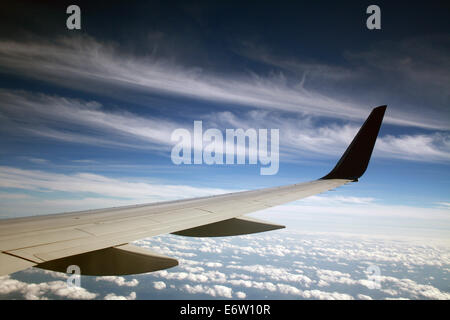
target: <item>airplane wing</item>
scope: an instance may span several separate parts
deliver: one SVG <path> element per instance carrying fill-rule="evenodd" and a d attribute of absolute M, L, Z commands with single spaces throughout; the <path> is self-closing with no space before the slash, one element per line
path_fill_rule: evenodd
<path fill-rule="evenodd" d="M 0 220 L 0 275 L 8 274 L 31 267 L 63 272 L 71 265 L 77 265 L 83 275 L 121 275 L 142 273 L 165 269 L 178 265 L 177 260 L 131 244 L 131 242 L 144 238 L 167 233 L 195 237 L 210 237 L 240 235 L 279 229 L 283 226 L 243 216 L 249 213 L 287 203 L 336 188 L 347 183 L 357 181 L 367 168 L 385 111 L 386 106 L 380 106 L 373 110 L 333 170 L 325 176 L 315 181 L 284 186 L 191 199 L 59 214 Z"/>

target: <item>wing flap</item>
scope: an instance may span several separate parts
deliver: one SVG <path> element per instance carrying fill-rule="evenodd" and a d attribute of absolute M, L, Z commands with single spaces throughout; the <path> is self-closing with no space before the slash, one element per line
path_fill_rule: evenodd
<path fill-rule="evenodd" d="M 79 229 L 75 228 L 60 228 L 62 229 L 50 230 L 46 230 L 22 233 L 19 232 L 15 234 L 11 235 L 0 235 L 0 249 L 3 251 L 13 250 L 19 248 L 28 247 L 31 242 L 36 246 L 44 245 L 50 243 L 60 242 L 72 240 L 78 240 L 89 237 L 89 234 Z"/>
<path fill-rule="evenodd" d="M 172 233 L 176 235 L 194 237 L 215 237 L 232 236 L 250 234 L 280 229 L 286 227 L 281 225 L 275 224 L 254 218 L 248 217 L 239 217 L 201 226 Z"/>
<path fill-rule="evenodd" d="M 144 273 L 167 269 L 178 265 L 178 260 L 155 253 L 149 250 L 128 244 L 118 246 L 99 250 L 63 258 L 50 261 L 36 265 L 36 267 L 43 269 L 60 272 L 65 272 L 70 265 L 75 265 L 79 267 L 82 275 L 100 276 L 117 275 L 123 275 Z"/>

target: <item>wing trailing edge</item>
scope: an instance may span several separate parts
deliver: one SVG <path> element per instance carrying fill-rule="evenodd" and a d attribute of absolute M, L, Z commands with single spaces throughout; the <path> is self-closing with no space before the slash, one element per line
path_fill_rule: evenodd
<path fill-rule="evenodd" d="M 0 276 L 12 273 L 35 266 L 36 264 L 37 263 L 27 260 L 5 253 L 0 253 Z"/>

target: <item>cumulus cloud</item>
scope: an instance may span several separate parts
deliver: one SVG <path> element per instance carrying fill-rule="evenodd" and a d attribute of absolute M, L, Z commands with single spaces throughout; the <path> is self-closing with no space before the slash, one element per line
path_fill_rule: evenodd
<path fill-rule="evenodd" d="M 249 257 L 239 262 L 229 263 L 224 267 L 224 273 L 215 273 L 213 265 L 199 255 L 200 261 L 187 263 L 186 272 L 166 270 L 156 273 L 154 276 L 181 283 L 182 290 L 194 294 L 206 294 L 214 297 L 220 295 L 210 283 L 231 288 L 233 297 L 238 298 L 245 288 L 264 292 L 264 296 L 270 295 L 276 297 L 283 295 L 305 299 L 365 299 L 380 298 L 409 297 L 413 299 L 448 299 L 448 292 L 428 283 L 424 284 L 407 277 L 422 271 L 424 266 L 444 270 L 450 262 L 446 246 L 410 242 L 376 237 L 372 238 L 353 235 L 300 234 L 291 232 L 282 236 L 274 235 L 254 235 L 235 238 L 225 241 L 206 239 L 207 246 L 219 248 L 224 257 L 247 252 Z M 169 236 L 158 240 L 175 247 L 180 246 L 183 250 L 196 251 L 198 239 L 189 240 L 191 246 L 187 245 L 186 239 Z M 262 264 L 248 264 L 244 261 L 269 258 L 271 262 L 281 258 L 280 265 Z M 286 253 L 280 257 L 275 251 L 265 251 L 265 247 L 284 247 Z M 371 265 L 379 266 L 380 271 L 379 275 L 371 275 Z M 324 263 L 335 266 L 333 269 L 318 267 Z M 385 275 L 388 269 L 393 275 Z M 246 244 L 253 249 L 248 252 Z M 231 273 L 225 270 L 237 271 Z"/>
<path fill-rule="evenodd" d="M 166 288 L 166 284 L 162 281 L 156 281 L 152 283 L 154 284 L 153 285 L 155 289 L 160 290 L 164 289 Z"/>
<path fill-rule="evenodd" d="M 191 294 L 206 294 L 215 297 L 219 297 L 232 298 L 232 289 L 228 287 L 221 285 L 215 285 L 211 287 L 202 285 L 198 285 L 192 286 L 188 284 L 182 286 L 182 290 L 183 290 Z"/>
<path fill-rule="evenodd" d="M 270 292 L 277 292 L 284 295 L 291 296 L 295 296 L 306 299 L 336 300 L 350 300 L 354 298 L 350 295 L 336 292 L 328 292 L 315 289 L 316 290 L 303 290 L 293 285 L 284 283 L 279 283 L 275 284 L 270 282 L 246 281 L 242 280 L 229 280 L 230 284 L 237 286 L 243 286 L 247 288 L 251 288 L 261 290 L 266 290 Z"/>
<path fill-rule="evenodd" d="M 310 298 L 324 300 L 353 300 L 354 298 L 350 295 L 345 293 L 333 292 L 327 292 L 319 290 L 308 290 L 303 292 L 303 297 L 308 299 Z"/>
<path fill-rule="evenodd" d="M 327 286 L 331 283 L 350 284 L 355 284 L 356 282 L 350 278 L 350 274 L 337 271 L 321 269 L 317 270 L 317 276 L 318 276 L 320 280 L 318 284 L 319 287 Z"/>
<path fill-rule="evenodd" d="M 214 268 L 218 268 L 223 266 L 223 264 L 218 262 L 208 262 L 205 264 L 207 267 Z"/>
<path fill-rule="evenodd" d="M 255 275 L 262 275 L 271 280 L 281 282 L 281 281 L 286 282 L 296 282 L 300 283 L 306 287 L 308 287 L 313 282 L 310 278 L 302 274 L 297 274 L 289 272 L 287 269 L 283 268 L 276 267 L 268 265 L 267 266 L 257 265 L 241 266 L 243 265 L 229 265 L 227 268 L 238 270 L 244 270 L 251 273 Z"/>
<path fill-rule="evenodd" d="M 134 279 L 127 281 L 124 277 L 120 276 L 103 276 L 99 277 L 96 277 L 96 281 L 102 281 L 111 282 L 117 285 L 118 286 L 123 287 L 121 286 L 133 287 L 137 286 L 139 283 L 140 282 L 136 279 Z"/>
<path fill-rule="evenodd" d="M 222 285 L 215 285 L 214 288 L 218 296 L 221 296 L 227 298 L 232 298 L 232 288 L 227 287 Z"/>
<path fill-rule="evenodd" d="M 435 244 L 421 242 L 417 243 L 404 240 L 354 235 L 286 232 L 282 234 L 260 234 L 224 239 L 205 239 L 187 238 L 168 235 L 140 240 L 138 245 L 152 246 L 159 243 L 175 252 L 195 254 L 193 259 L 180 258 L 180 265 L 176 268 L 150 273 L 137 280 L 127 280 L 123 277 L 96 277 L 89 283 L 88 279 L 82 278 L 83 286 L 89 287 L 100 281 L 107 281 L 118 286 L 116 291 L 101 295 L 109 299 L 135 299 L 135 293 L 123 294 L 123 288 L 147 285 L 162 294 L 191 294 L 206 295 L 212 298 L 257 298 L 262 296 L 271 298 L 320 299 L 450 299 L 450 294 L 442 284 L 448 274 L 450 259 L 447 246 L 441 243 Z M 64 291 L 66 284 L 62 281 L 53 281 L 37 283 L 27 283 L 8 277 L 3 277 L 0 283 L 0 295 L 21 294 L 24 298 L 35 299 L 45 299 L 59 297 L 84 298 L 96 298 L 98 294 L 87 291 Z M 228 263 L 210 261 L 210 253 L 199 254 L 199 249 L 203 243 L 221 250 L 221 258 Z M 31 269 L 24 272 L 50 277 L 58 277 L 60 273 L 55 273 Z M 245 259 L 231 261 L 233 255 L 242 256 L 242 252 L 246 252 Z M 372 274 L 371 266 L 377 266 L 380 271 L 376 274 Z M 264 250 L 269 247 L 277 248 L 285 254 L 279 255 L 276 250 Z M 248 261 L 259 261 L 259 264 L 249 264 Z M 247 247 L 254 248 L 250 252 Z M 220 271 L 216 270 L 220 264 Z"/>
<path fill-rule="evenodd" d="M 163 278 L 169 280 L 182 280 L 182 281 L 186 280 L 194 282 L 207 283 L 212 282 L 225 283 L 227 278 L 226 274 L 218 271 L 203 271 L 199 273 L 187 272 L 168 272 L 167 270 L 163 270 L 155 273 L 155 275 Z"/>
<path fill-rule="evenodd" d="M 8 276 L 0 277 L 0 294 L 7 294 L 18 293 L 22 294 L 25 299 L 30 300 L 45 300 L 52 296 L 61 298 L 76 299 L 93 299 L 97 297 L 97 294 L 88 291 L 84 288 L 80 287 L 69 287 L 65 281 L 56 281 L 36 283 L 28 283 L 13 279 Z"/>
<path fill-rule="evenodd" d="M 450 300 L 450 293 L 442 291 L 435 287 L 431 285 L 426 285 L 417 283 L 413 280 L 405 278 L 400 279 L 395 277 L 389 276 L 379 276 L 378 279 L 381 283 L 382 287 L 389 286 L 390 289 L 384 291 L 387 293 L 395 296 L 399 294 L 402 295 L 407 294 L 411 295 L 415 299 L 425 299 L 446 300 Z"/>
<path fill-rule="evenodd" d="M 124 296 L 116 295 L 115 293 L 111 293 L 107 294 L 104 298 L 104 300 L 135 300 L 136 298 L 136 294 L 135 292 L 131 292 L 128 296 Z"/>

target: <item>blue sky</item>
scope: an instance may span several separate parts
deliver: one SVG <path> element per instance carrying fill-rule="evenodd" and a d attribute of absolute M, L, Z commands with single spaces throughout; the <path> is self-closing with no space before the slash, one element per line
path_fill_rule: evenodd
<path fill-rule="evenodd" d="M 365 27 L 367 1 L 353 2 L 319 2 L 312 4 L 235 2 L 162 5 L 139 2 L 132 6 L 116 3 L 91 4 L 81 2 L 82 31 L 68 31 L 65 26 L 65 3 L 46 5 L 26 3 L 2 4 L 0 42 L 0 218 L 88 209 L 175 199 L 295 183 L 319 178 L 331 170 L 373 107 L 386 104 L 388 108 L 369 168 L 359 182 L 319 196 L 258 214 L 262 218 L 284 223 L 292 230 L 394 235 L 426 241 L 435 238 L 448 245 L 450 222 L 450 96 L 450 42 L 448 5 L 438 1 L 411 4 L 379 2 L 382 12 L 382 30 L 370 31 Z M 177 128 L 192 129 L 194 120 L 202 120 L 204 128 L 275 128 L 280 130 L 280 168 L 276 175 L 262 176 L 258 165 L 174 165 L 170 158 L 172 131 Z"/>

